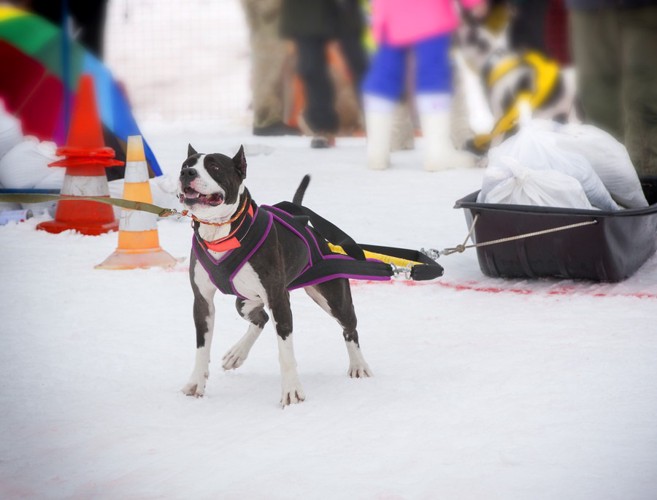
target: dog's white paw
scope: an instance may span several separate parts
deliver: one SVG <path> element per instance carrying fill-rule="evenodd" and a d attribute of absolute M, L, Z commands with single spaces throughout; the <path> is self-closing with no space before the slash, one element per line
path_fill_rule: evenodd
<path fill-rule="evenodd" d="M 293 404 L 297 404 L 305 400 L 305 395 L 300 385 L 293 387 L 283 388 L 281 400 L 281 407 L 285 408 L 287 406 Z"/>
<path fill-rule="evenodd" d="M 188 396 L 192 396 L 198 398 L 203 397 L 205 388 L 206 381 L 209 374 L 206 373 L 204 376 L 199 379 L 193 377 L 182 389 L 183 393 Z"/>
<path fill-rule="evenodd" d="M 365 362 L 361 364 L 351 364 L 349 368 L 348 373 L 349 377 L 354 378 L 365 378 L 373 376 L 373 372 Z"/>
<path fill-rule="evenodd" d="M 242 365 L 247 358 L 249 350 L 244 348 L 241 342 L 235 345 L 223 356 L 222 361 L 222 366 L 224 370 L 236 369 Z"/>

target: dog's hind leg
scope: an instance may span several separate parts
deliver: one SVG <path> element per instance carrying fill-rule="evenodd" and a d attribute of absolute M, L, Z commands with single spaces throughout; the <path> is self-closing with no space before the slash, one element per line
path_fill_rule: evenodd
<path fill-rule="evenodd" d="M 343 329 L 343 334 L 349 357 L 349 364 L 348 375 L 353 378 L 371 377 L 373 374 L 361 352 L 357 330 L 357 320 L 354 309 L 348 279 L 336 279 L 316 285 L 304 288 L 308 295 L 323 309 L 336 319 Z"/>
<path fill-rule="evenodd" d="M 243 337 L 224 355 L 222 365 L 225 370 L 235 369 L 242 365 L 247 358 L 251 348 L 259 336 L 263 329 L 269 318 L 267 314 L 264 310 L 264 305 L 262 301 L 246 300 L 239 298 L 236 301 L 236 307 L 239 314 L 250 323 L 247 331 Z"/>
<path fill-rule="evenodd" d="M 209 375 L 210 352 L 214 328 L 215 310 L 213 300 L 216 289 L 199 262 L 192 258 L 190 265 L 190 279 L 194 297 L 193 314 L 196 331 L 196 348 L 195 364 L 189 380 L 182 390 L 187 395 L 197 397 L 203 397 L 206 381 Z"/>

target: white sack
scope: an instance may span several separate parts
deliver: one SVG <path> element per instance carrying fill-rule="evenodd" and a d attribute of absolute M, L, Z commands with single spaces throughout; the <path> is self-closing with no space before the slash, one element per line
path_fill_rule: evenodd
<path fill-rule="evenodd" d="M 66 175 L 66 167 L 49 167 L 46 176 L 34 185 L 34 189 L 54 189 L 61 190 L 63 185 L 65 175 Z"/>
<path fill-rule="evenodd" d="M 0 103 L 0 159 L 24 138 L 23 137 L 21 124 L 19 120 L 7 112 L 1 100 Z"/>
<path fill-rule="evenodd" d="M 486 170 L 482 187 L 477 202 L 504 204 L 514 204 L 584 209 L 593 209 L 580 183 L 574 178 L 556 170 L 539 170 L 525 167 L 514 158 L 506 156 L 497 159 L 495 165 L 490 165 Z"/>
<path fill-rule="evenodd" d="M 642 190 L 639 178 L 625 146 L 608 133 L 592 125 L 576 124 L 568 124 L 560 128 L 556 146 L 567 151 L 579 153 L 585 156 L 610 193 L 611 197 L 620 205 L 626 208 L 640 208 L 647 207 L 648 203 Z"/>
<path fill-rule="evenodd" d="M 525 168 L 542 172 L 551 171 L 556 171 L 576 179 L 581 185 L 590 203 L 593 207 L 608 211 L 616 210 L 620 208 L 612 198 L 609 192 L 585 156 L 577 152 L 567 150 L 559 147 L 558 142 L 560 124 L 543 120 L 531 120 L 520 128 L 516 134 L 490 150 L 489 155 L 489 168 L 494 168 L 500 165 L 508 166 L 508 160 L 502 158 L 511 158 Z M 569 206 L 580 202 L 572 199 Z M 485 197 L 481 199 L 485 202 L 490 202 Z M 559 176 L 551 176 L 552 181 Z M 565 206 L 563 205 L 548 205 L 552 206 Z"/>
<path fill-rule="evenodd" d="M 45 179 L 51 175 L 53 169 L 64 170 L 60 167 L 48 167 L 48 164 L 56 160 L 56 145 L 52 142 L 39 142 L 36 138 L 28 136 L 17 144 L 0 159 L 0 184 L 9 189 L 33 189 Z"/>

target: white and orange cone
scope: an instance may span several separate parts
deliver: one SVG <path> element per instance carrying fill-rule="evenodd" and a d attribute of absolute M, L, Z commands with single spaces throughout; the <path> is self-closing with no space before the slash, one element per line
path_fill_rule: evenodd
<path fill-rule="evenodd" d="M 114 159 L 115 151 L 104 144 L 102 124 L 97 107 L 93 78 L 87 74 L 81 76 L 74 104 L 72 117 L 66 145 L 57 149 L 57 155 L 65 157 L 48 165 L 52 167 L 67 167 L 61 191 L 62 195 L 72 198 L 97 197 L 109 197 L 109 189 L 105 169 L 109 167 L 122 165 L 124 163 Z M 115 219 L 111 205 L 92 201 L 71 199 L 58 201 L 54 220 L 43 222 L 37 225 L 37 229 L 57 234 L 67 230 L 74 230 L 86 235 L 98 235 L 116 230 L 119 224 Z"/>
<path fill-rule="evenodd" d="M 173 267 L 176 263 L 176 259 L 160 248 L 157 224 L 157 215 L 151 213 L 132 210 L 122 209 L 119 225 L 118 249 L 103 262 L 95 267 L 101 269 L 127 269 L 157 267 Z M 152 196 L 149 181 L 148 170 L 141 136 L 129 136 L 128 141 L 123 198 L 132 201 L 152 203 Z"/>

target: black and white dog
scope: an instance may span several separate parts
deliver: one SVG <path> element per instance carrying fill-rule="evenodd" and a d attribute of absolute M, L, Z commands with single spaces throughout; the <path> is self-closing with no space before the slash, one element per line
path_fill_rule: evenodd
<path fill-rule="evenodd" d="M 483 152 L 492 144 L 498 143 L 506 136 L 514 132 L 520 116 L 527 113 L 533 118 L 546 119 L 561 122 L 580 122 L 580 113 L 576 98 L 576 84 L 574 70 L 562 68 L 555 62 L 539 52 L 531 51 L 520 53 L 510 50 L 505 29 L 496 34 L 489 30 L 478 20 L 464 12 L 462 16 L 463 20 L 454 37 L 456 48 L 469 68 L 480 77 L 484 92 L 495 122 L 494 128 L 490 133 L 475 137 L 470 146 L 476 152 Z"/>
<path fill-rule="evenodd" d="M 235 369 L 242 365 L 269 318 L 268 310 L 276 328 L 282 384 L 281 406 L 302 402 L 306 398 L 298 376 L 292 341 L 293 325 L 288 285 L 307 265 L 308 246 L 278 219 L 268 214 L 254 203 L 245 184 L 247 165 L 242 147 L 233 158 L 220 154 L 199 154 L 189 145 L 187 160 L 183 162 L 179 179 L 179 198 L 194 218 L 195 238 L 190 263 L 190 279 L 194 297 L 193 313 L 196 330 L 196 358 L 191 377 L 182 390 L 188 396 L 202 397 L 209 374 L 210 351 L 215 317 L 214 296 L 220 281 L 207 266 L 210 260 L 220 273 L 236 249 L 250 240 L 257 241 L 241 263 L 225 272 L 230 282 L 223 291 L 237 296 L 236 307 L 239 314 L 250 323 L 246 333 L 224 356 L 222 365 L 225 370 Z M 356 328 L 357 324 L 348 279 L 338 278 L 308 285 L 304 289 L 315 302 L 336 319 L 342 328 L 350 361 L 348 372 L 350 377 L 370 377 L 372 373 L 361 352 Z M 294 203 L 300 204 L 307 184 L 302 183 L 294 197 Z M 261 219 L 268 229 L 252 238 Z"/>

